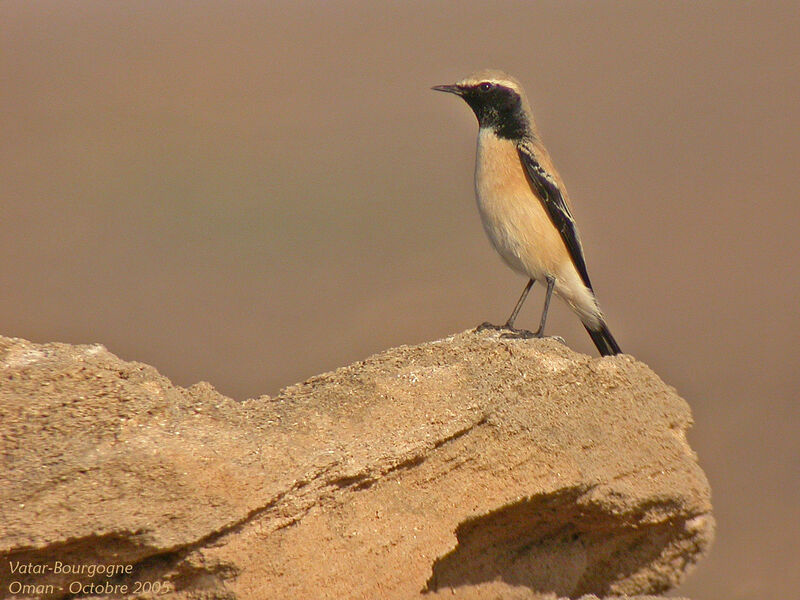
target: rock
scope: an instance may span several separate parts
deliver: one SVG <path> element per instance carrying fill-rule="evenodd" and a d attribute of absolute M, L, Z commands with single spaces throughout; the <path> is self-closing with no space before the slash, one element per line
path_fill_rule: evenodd
<path fill-rule="evenodd" d="M 651 594 L 673 588 L 708 549 L 713 535 L 709 486 L 684 435 L 692 422 L 688 405 L 646 366 L 627 355 L 593 359 L 550 339 L 504 339 L 495 331 L 468 331 L 442 340 L 392 349 L 285 389 L 275 399 L 265 396 L 239 403 L 220 395 L 206 382 L 180 389 L 147 365 L 122 361 L 99 345 L 38 344 L 0 337 L 0 507 L 0 578 L 3 596 L 58 598 L 72 595 L 130 597 L 157 590 L 160 598 L 539 598 Z"/>

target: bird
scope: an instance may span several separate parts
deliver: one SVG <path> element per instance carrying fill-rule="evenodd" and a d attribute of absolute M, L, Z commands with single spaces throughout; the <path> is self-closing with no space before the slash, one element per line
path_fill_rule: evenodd
<path fill-rule="evenodd" d="M 539 327 L 533 337 L 543 337 L 552 292 L 565 301 L 578 316 L 601 355 L 607 356 L 622 352 L 611 332 L 600 309 L 589 277 L 580 236 L 571 209 L 571 203 L 563 182 L 543 142 L 523 88 L 517 79 L 499 70 L 487 69 L 472 74 L 454 84 L 433 86 L 432 90 L 454 94 L 462 98 L 476 115 L 479 126 L 475 170 L 475 190 L 478 208 L 484 229 L 492 245 L 511 269 L 527 277 L 528 281 L 509 318 L 503 326 L 482 325 L 519 332 L 513 325 L 535 281 L 547 286 Z"/>

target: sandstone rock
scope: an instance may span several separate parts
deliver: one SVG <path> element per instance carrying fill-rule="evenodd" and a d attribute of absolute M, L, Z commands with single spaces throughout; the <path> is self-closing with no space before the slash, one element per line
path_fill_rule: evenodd
<path fill-rule="evenodd" d="M 417 346 L 399 347 L 285 389 L 274 399 L 265 396 L 239 403 L 220 395 L 208 384 L 177 388 L 150 366 L 118 360 L 101 346 L 42 345 L 0 337 L 0 507 L 0 578 L 3 597 L 106 596 L 110 585 L 126 586 L 125 598 L 158 586 L 161 598 L 525 598 L 659 593 L 676 585 L 709 547 L 713 533 L 709 486 L 684 436 L 692 421 L 687 404 L 646 366 L 626 355 L 596 359 L 577 354 L 555 340 L 504 339 L 496 332 L 467 332 Z M 57 564 L 96 566 L 92 572 L 54 573 Z M 97 565 L 119 565 L 127 572 L 97 573 Z M 20 573 L 39 564 L 45 573 Z"/>

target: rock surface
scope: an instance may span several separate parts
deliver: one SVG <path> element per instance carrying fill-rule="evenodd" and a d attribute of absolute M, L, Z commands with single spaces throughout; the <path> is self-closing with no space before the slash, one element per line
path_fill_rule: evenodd
<path fill-rule="evenodd" d="M 115 597 L 145 597 L 158 586 L 159 598 L 499 598 L 506 599 L 653 594 L 672 588 L 709 548 L 713 534 L 709 486 L 684 435 L 692 422 L 688 405 L 643 364 L 626 355 L 596 359 L 576 353 L 554 340 L 506 339 L 494 331 L 466 332 L 430 343 L 396 348 L 282 390 L 279 395 L 235 403 L 204 382 L 185 389 L 173 385 L 150 366 L 120 360 L 101 346 L 33 343 L 0 337 L 0 597 L 102 597 L 123 591 Z M 95 572 L 109 564 L 124 572 Z"/>

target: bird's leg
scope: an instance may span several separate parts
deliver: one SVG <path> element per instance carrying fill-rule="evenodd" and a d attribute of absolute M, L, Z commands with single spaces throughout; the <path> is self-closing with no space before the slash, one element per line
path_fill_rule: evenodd
<path fill-rule="evenodd" d="M 487 329 L 500 330 L 509 330 L 515 333 L 521 333 L 514 328 L 514 323 L 528 294 L 535 281 L 532 277 L 526 285 L 510 316 L 504 325 L 500 326 L 494 325 L 488 322 L 482 323 L 477 329 L 477 331 L 482 331 Z M 530 335 L 530 332 L 521 332 L 526 334 Z"/>
<path fill-rule="evenodd" d="M 547 288 L 544 306 L 540 321 L 540 325 L 536 332 L 532 335 L 536 337 L 543 337 L 546 320 L 550 301 L 554 287 L 555 282 L 555 278 L 551 276 L 547 276 Z"/>
<path fill-rule="evenodd" d="M 522 293 L 511 314 L 504 326 L 504 328 L 514 331 L 514 323 L 523 304 L 533 285 L 535 280 L 532 277 L 528 282 Z"/>

